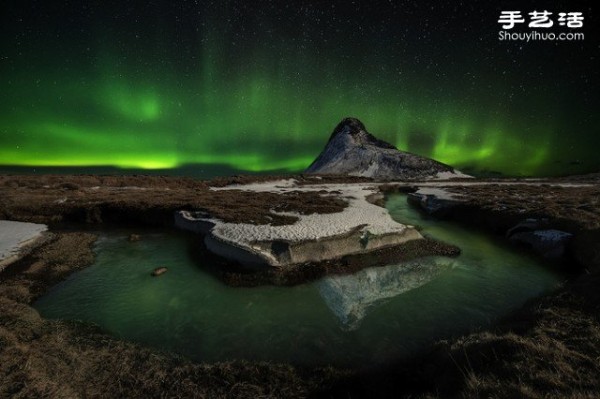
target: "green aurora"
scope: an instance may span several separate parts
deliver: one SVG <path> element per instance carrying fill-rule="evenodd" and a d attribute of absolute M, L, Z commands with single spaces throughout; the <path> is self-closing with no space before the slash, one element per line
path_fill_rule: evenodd
<path fill-rule="evenodd" d="M 336 123 L 346 116 L 359 117 L 373 134 L 403 149 L 469 170 L 494 171 L 512 175 L 545 175 L 591 171 L 600 167 L 590 143 L 598 143 L 598 116 L 591 105 L 598 92 L 592 90 L 592 100 L 576 96 L 584 82 L 562 81 L 562 67 L 535 68 L 540 75 L 534 80 L 510 59 L 471 63 L 467 60 L 419 64 L 419 45 L 403 48 L 398 43 L 370 46 L 371 36 L 351 43 L 320 44 L 312 46 L 320 26 L 308 28 L 309 45 L 303 47 L 284 33 L 284 27 L 275 26 L 271 34 L 242 39 L 223 22 L 226 12 L 206 14 L 193 40 L 187 38 L 181 55 L 174 55 L 168 43 L 180 37 L 142 28 L 133 33 L 118 26 L 111 31 L 89 28 L 90 32 L 80 40 L 68 36 L 74 27 L 64 28 L 68 38 L 26 39 L 19 46 L 3 41 L 8 61 L 2 64 L 0 124 L 0 164 L 18 166 L 113 166 L 121 168 L 169 169 L 191 164 L 217 164 L 244 171 L 303 171 L 319 153 Z M 485 39 L 499 48 L 493 26 Z M 538 53 L 520 55 L 525 65 Z M 456 54 L 457 59 L 469 52 L 466 47 Z M 54 19 L 50 18 L 43 27 L 53 27 Z M 409 61 L 397 56 L 401 49 Z"/>

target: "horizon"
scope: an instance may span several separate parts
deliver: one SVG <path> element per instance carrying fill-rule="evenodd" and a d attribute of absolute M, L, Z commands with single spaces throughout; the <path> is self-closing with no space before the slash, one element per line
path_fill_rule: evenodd
<path fill-rule="evenodd" d="M 282 2 L 282 7 L 250 6 L 241 1 L 203 2 L 173 6 L 164 0 L 123 4 L 36 4 L 35 8 L 22 1 L 0 16 L 7 33 L 0 39 L 5 53 L 1 67 L 0 89 L 5 95 L 0 100 L 0 165 L 31 167 L 86 167 L 111 166 L 123 169 L 174 170 L 188 164 L 219 165 L 249 173 L 265 173 L 276 170 L 299 172 L 316 158 L 336 124 L 345 116 L 357 116 L 371 133 L 403 150 L 433 159 L 472 173 L 494 172 L 509 176 L 547 176 L 596 172 L 600 166 L 595 150 L 600 144 L 598 102 L 597 38 L 590 34 L 583 41 L 526 43 L 498 40 L 500 6 L 476 2 L 463 6 L 415 4 L 410 2 L 355 2 L 351 8 L 339 0 L 331 3 Z M 572 6 L 585 13 L 584 27 L 572 30 L 589 34 L 594 16 L 590 6 Z M 547 4 L 555 13 L 564 9 L 562 3 Z M 531 11 L 528 5 L 518 6 L 524 13 Z"/>

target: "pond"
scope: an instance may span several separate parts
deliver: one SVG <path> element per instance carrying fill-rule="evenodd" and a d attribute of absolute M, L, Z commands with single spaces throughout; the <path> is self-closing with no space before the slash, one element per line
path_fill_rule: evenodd
<path fill-rule="evenodd" d="M 354 367 L 378 364 L 414 354 L 438 340 L 486 326 L 521 305 L 528 299 L 547 292 L 559 283 L 561 275 L 531 256 L 519 252 L 491 236 L 464 228 L 452 223 L 424 217 L 407 203 L 406 196 L 398 194 L 388 197 L 387 206 L 392 216 L 399 222 L 420 226 L 423 234 L 457 245 L 463 250 L 458 258 L 429 257 L 410 262 L 363 270 L 353 275 L 327 277 L 314 282 L 293 287 L 232 288 L 225 285 L 204 269 L 203 260 L 191 255 L 190 244 L 202 237 L 170 231 L 145 231 L 140 241 L 128 242 L 130 230 L 102 231 L 95 248 L 96 259 L 93 265 L 78 272 L 54 287 L 34 305 L 46 318 L 80 320 L 95 323 L 115 336 L 161 349 L 179 353 L 196 360 L 209 362 L 234 359 L 267 360 L 304 365 L 332 365 Z M 160 277 L 151 277 L 150 272 L 161 265 L 169 268 L 168 272 Z"/>

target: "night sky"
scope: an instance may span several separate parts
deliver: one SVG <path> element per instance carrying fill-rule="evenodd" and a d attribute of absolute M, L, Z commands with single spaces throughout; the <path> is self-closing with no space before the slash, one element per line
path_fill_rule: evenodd
<path fill-rule="evenodd" d="M 359 117 L 374 134 L 404 150 L 427 156 L 469 171 L 524 175 L 570 174 L 600 170 L 600 119 L 598 13 L 590 3 L 567 2 L 505 3 L 492 2 L 362 1 L 116 1 L 8 1 L 0 5 L 0 165 L 43 166 L 109 166 L 151 169 L 174 168 L 188 164 L 217 164 L 244 171 L 301 171 L 318 155 L 336 124 L 345 116 Z M 501 10 L 520 10 L 525 17 L 528 12 L 546 10 L 554 13 L 555 26 L 538 32 L 584 32 L 584 41 L 499 41 Z M 556 13 L 582 11 L 585 25 L 578 29 L 557 26 Z M 533 30 L 521 26 L 511 32 Z"/>

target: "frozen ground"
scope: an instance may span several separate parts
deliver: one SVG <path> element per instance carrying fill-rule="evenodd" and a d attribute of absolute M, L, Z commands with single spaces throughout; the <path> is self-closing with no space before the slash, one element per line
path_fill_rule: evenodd
<path fill-rule="evenodd" d="M 474 177 L 461 172 L 457 170 L 453 170 L 455 171 L 450 171 L 438 172 L 434 179 L 439 180 L 457 179 L 458 178 L 467 179 L 471 179 Z"/>
<path fill-rule="evenodd" d="M 200 218 L 194 220 L 194 216 L 186 212 L 179 212 L 180 226 L 191 226 L 196 221 L 200 223 L 208 222 L 214 225 L 210 230 L 210 236 L 217 240 L 208 242 L 207 246 L 214 251 L 238 259 L 247 255 L 218 247 L 217 243 L 224 244 L 259 257 L 272 266 L 278 266 L 308 260 L 322 260 L 354 253 L 358 253 L 423 238 L 415 228 L 394 221 L 386 209 L 369 202 L 368 197 L 379 193 L 377 186 L 370 183 L 348 184 L 323 184 L 297 185 L 295 179 L 289 179 L 244 185 L 231 185 L 210 190 L 239 190 L 255 192 L 265 192 L 284 193 L 292 191 L 317 192 L 324 197 L 341 198 L 349 203 L 341 212 L 318 214 L 302 214 L 295 212 L 278 212 L 271 210 L 273 214 L 294 216 L 298 221 L 288 225 L 276 225 L 241 223 L 228 223 L 216 219 Z M 273 249 L 273 243 L 283 243 L 289 254 L 282 257 L 280 252 Z M 309 245 L 303 249 L 290 250 L 304 244 Z M 310 244 L 316 242 L 323 243 L 318 245 Z"/>
<path fill-rule="evenodd" d="M 240 189 L 246 191 L 263 191 L 276 192 L 297 191 L 328 191 L 329 195 L 338 197 L 348 201 L 348 206 L 341 212 L 336 213 L 303 215 L 293 212 L 282 212 L 278 214 L 295 216 L 299 219 L 295 224 L 283 226 L 259 225 L 240 223 L 217 223 L 212 233 L 222 238 L 239 242 L 263 241 L 279 239 L 289 241 L 311 240 L 343 234 L 348 232 L 357 227 L 362 226 L 372 234 L 378 235 L 390 233 L 401 233 L 413 226 L 406 226 L 393 220 L 386 209 L 368 202 L 367 197 L 378 192 L 377 188 L 370 184 L 320 184 L 305 186 L 294 186 L 293 179 L 271 182 L 218 188 L 214 190 Z"/>
<path fill-rule="evenodd" d="M 25 245 L 32 242 L 36 239 L 40 237 L 43 232 L 47 230 L 47 226 L 42 224 L 19 222 L 0 220 L 0 269 L 1 269 L 18 255 L 21 248 Z"/>

